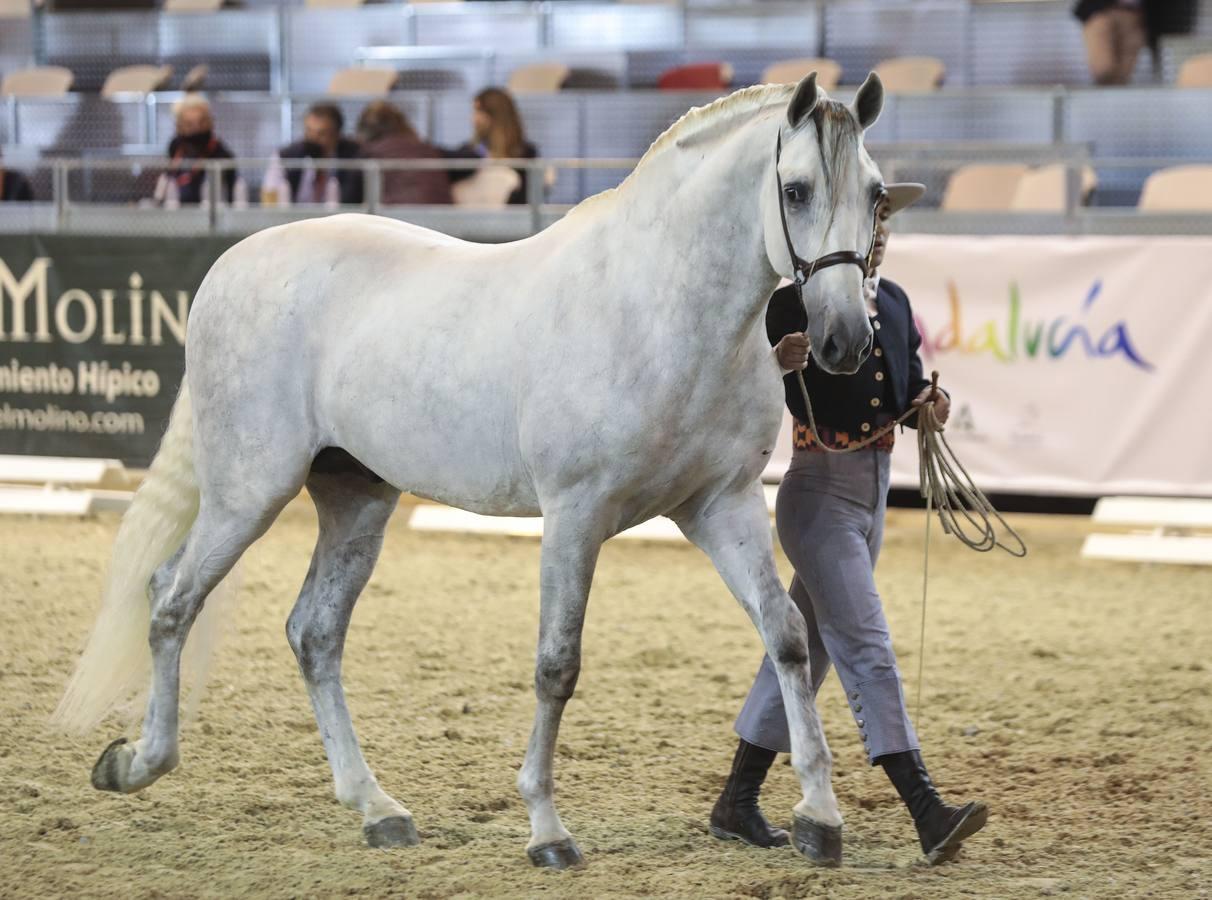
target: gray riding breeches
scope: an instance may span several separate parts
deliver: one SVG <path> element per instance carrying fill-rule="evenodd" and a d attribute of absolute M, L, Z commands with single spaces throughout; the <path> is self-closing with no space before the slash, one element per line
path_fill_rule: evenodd
<path fill-rule="evenodd" d="M 815 695 L 832 664 L 836 667 L 869 760 L 887 754 L 920 748 L 907 712 L 899 671 L 873 573 L 882 541 L 891 453 L 881 450 L 867 449 L 845 455 L 797 449 L 777 495 L 776 518 L 780 544 L 797 572 L 789 591 L 808 625 L 812 687 Z M 778 752 L 790 752 L 789 731 L 774 666 L 766 656 L 736 722 L 736 733 L 748 742 Z"/>

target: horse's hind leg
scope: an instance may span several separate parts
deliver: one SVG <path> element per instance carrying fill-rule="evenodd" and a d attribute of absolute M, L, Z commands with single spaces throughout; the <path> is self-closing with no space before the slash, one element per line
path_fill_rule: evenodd
<path fill-rule="evenodd" d="M 140 739 L 131 743 L 122 738 L 110 743 L 94 767 L 91 778 L 94 788 L 130 793 L 146 787 L 178 765 L 179 674 L 181 653 L 190 629 L 210 592 L 223 580 L 247 547 L 266 531 L 290 494 L 266 508 L 253 509 L 203 497 L 196 520 L 180 550 L 157 570 L 150 583 L 151 605 L 149 640 L 152 657 L 151 689 Z"/>
<path fill-rule="evenodd" d="M 373 570 L 382 545 L 386 523 L 396 507 L 400 491 L 355 472 L 313 471 L 306 484 L 319 514 L 319 535 L 308 576 L 287 624 L 287 635 L 302 672 L 333 773 L 336 797 L 345 806 L 363 813 L 363 832 L 370 846 L 386 847 L 416 844 L 419 840 L 410 812 L 381 789 L 361 753 L 341 684 L 341 662 L 344 643 L 353 608 Z"/>
<path fill-rule="evenodd" d="M 533 865 L 561 869 L 583 863 L 581 853 L 558 815 L 554 802 L 553 761 L 561 715 L 575 688 L 580 669 L 582 633 L 589 591 L 602 539 L 598 526 L 583 515 L 567 516 L 545 512 L 541 562 L 540 630 L 535 677 L 537 707 L 533 730 L 517 784 L 529 811 L 532 833 L 527 851 Z"/>

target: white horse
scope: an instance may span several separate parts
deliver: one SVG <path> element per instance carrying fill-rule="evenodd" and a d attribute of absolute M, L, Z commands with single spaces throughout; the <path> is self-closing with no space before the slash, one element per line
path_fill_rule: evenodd
<path fill-rule="evenodd" d="M 306 581 L 286 627 L 308 689 L 341 804 L 362 812 L 364 836 L 373 847 L 410 845 L 419 840 L 409 810 L 382 790 L 361 754 L 340 682 L 342 648 L 354 605 L 374 566 L 401 490 L 482 514 L 542 516 L 540 629 L 535 680 L 538 710 L 518 782 L 533 828 L 527 851 L 535 864 L 561 868 L 583 860 L 554 806 L 552 764 L 560 718 L 578 677 L 586 602 L 599 548 L 608 537 L 657 515 L 669 515 L 710 558 L 759 631 L 779 674 L 803 798 L 794 808 L 796 845 L 811 860 L 833 866 L 840 860 L 841 816 L 830 783 L 831 760 L 810 693 L 805 626 L 776 572 L 768 513 L 757 481 L 780 429 L 782 377 L 764 333 L 764 310 L 779 277 L 794 272 L 789 243 L 842 257 L 869 246 L 881 178 L 861 142 L 882 106 L 883 88 L 873 74 L 849 107 L 820 95 L 812 75 L 796 86 L 751 87 L 686 114 L 657 140 L 621 187 L 589 199 L 544 232 L 516 243 L 481 246 L 384 218 L 345 214 L 267 229 L 232 247 L 215 263 L 197 293 L 189 324 L 185 379 L 161 449 L 122 524 L 100 618 L 57 714 L 64 723 L 87 728 L 126 697 L 143 647 L 150 644 L 151 690 L 140 740 L 110 743 L 92 771 L 97 789 L 140 791 L 178 765 L 179 665 L 184 641 L 208 595 L 305 484 L 318 509 L 320 533 Z M 808 280 L 809 335 L 827 371 L 854 372 L 872 343 L 858 267 L 834 266 Z"/>

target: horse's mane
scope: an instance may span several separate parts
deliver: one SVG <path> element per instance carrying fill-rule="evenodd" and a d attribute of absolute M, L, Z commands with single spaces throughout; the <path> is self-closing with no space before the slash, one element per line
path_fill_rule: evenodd
<path fill-rule="evenodd" d="M 693 107 L 675 121 L 653 141 L 632 170 L 617 188 L 608 189 L 580 203 L 581 208 L 591 206 L 598 200 L 613 195 L 635 179 L 645 168 L 646 164 L 672 146 L 684 145 L 709 134 L 725 132 L 730 125 L 746 121 L 766 107 L 788 102 L 796 87 L 793 83 L 773 85 L 756 85 L 744 88 L 699 107 Z M 831 101 L 822 101 L 818 106 L 815 118 L 823 132 L 827 122 L 831 131 L 837 127 L 849 127 L 857 133 L 857 125 L 841 105 Z M 841 148 L 835 144 L 835 154 Z"/>
<path fill-rule="evenodd" d="M 773 103 L 789 101 L 795 87 L 794 83 L 773 85 L 754 85 L 717 99 L 703 106 L 691 108 L 656 138 L 641 158 L 636 167 L 637 172 L 650 159 L 677 142 L 689 140 L 702 131 L 724 125 L 730 120 L 743 119 Z"/>

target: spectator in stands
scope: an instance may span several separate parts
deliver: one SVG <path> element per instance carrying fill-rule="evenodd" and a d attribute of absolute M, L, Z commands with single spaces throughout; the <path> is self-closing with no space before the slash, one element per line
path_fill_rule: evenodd
<path fill-rule="evenodd" d="M 1089 67 L 1095 82 L 1101 85 L 1115 85 L 1130 83 L 1139 54 L 1147 41 L 1142 0 L 1079 0 L 1073 12 L 1082 22 Z"/>
<path fill-rule="evenodd" d="M 233 159 L 233 154 L 227 146 L 215 136 L 211 107 L 204 97 L 190 94 L 175 105 L 176 132 L 168 147 L 169 167 L 157 184 L 155 199 L 165 205 L 186 204 L 197 204 L 203 199 L 206 179 L 206 160 Z M 237 174 L 234 168 L 227 168 L 222 174 L 222 200 L 231 202 Z"/>
<path fill-rule="evenodd" d="M 303 138 L 279 150 L 262 183 L 262 202 L 267 202 L 273 190 L 283 202 L 361 204 L 364 196 L 363 173 L 359 168 L 335 169 L 295 167 L 284 168 L 279 160 L 326 159 L 355 159 L 361 157 L 361 148 L 357 142 L 343 135 L 344 118 L 338 106 L 328 103 L 316 103 L 305 114 Z"/>
<path fill-rule="evenodd" d="M 357 130 L 364 157 L 383 160 L 442 159 L 441 152 L 418 136 L 401 110 L 389 101 L 376 100 L 366 106 L 359 118 Z M 382 173 L 381 201 L 385 204 L 452 204 L 449 178 L 445 170 L 389 169 Z"/>
<path fill-rule="evenodd" d="M 0 158 L 0 202 L 32 202 L 34 198 L 32 187 L 27 177 L 21 173 L 13 170 L 4 169 L 2 158 Z"/>
<path fill-rule="evenodd" d="M 473 100 L 472 121 L 473 139 L 453 150 L 444 151 L 449 158 L 489 159 L 532 159 L 538 156 L 537 148 L 526 139 L 521 118 L 511 96 L 503 89 L 492 87 L 480 91 Z M 513 191 L 507 201 L 511 204 L 521 204 L 527 201 L 527 170 L 516 169 L 521 180 L 518 188 Z M 476 169 L 451 171 L 451 181 L 457 181 L 473 175 Z"/>
<path fill-rule="evenodd" d="M 1158 55 L 1158 41 L 1162 35 L 1187 33 L 1193 28 L 1195 14 L 1195 0 L 1078 0 L 1073 13 L 1082 21 L 1089 66 L 1095 82 L 1101 85 L 1123 85 L 1131 81 L 1141 49 L 1148 44 L 1153 54 L 1156 68 Z"/>

